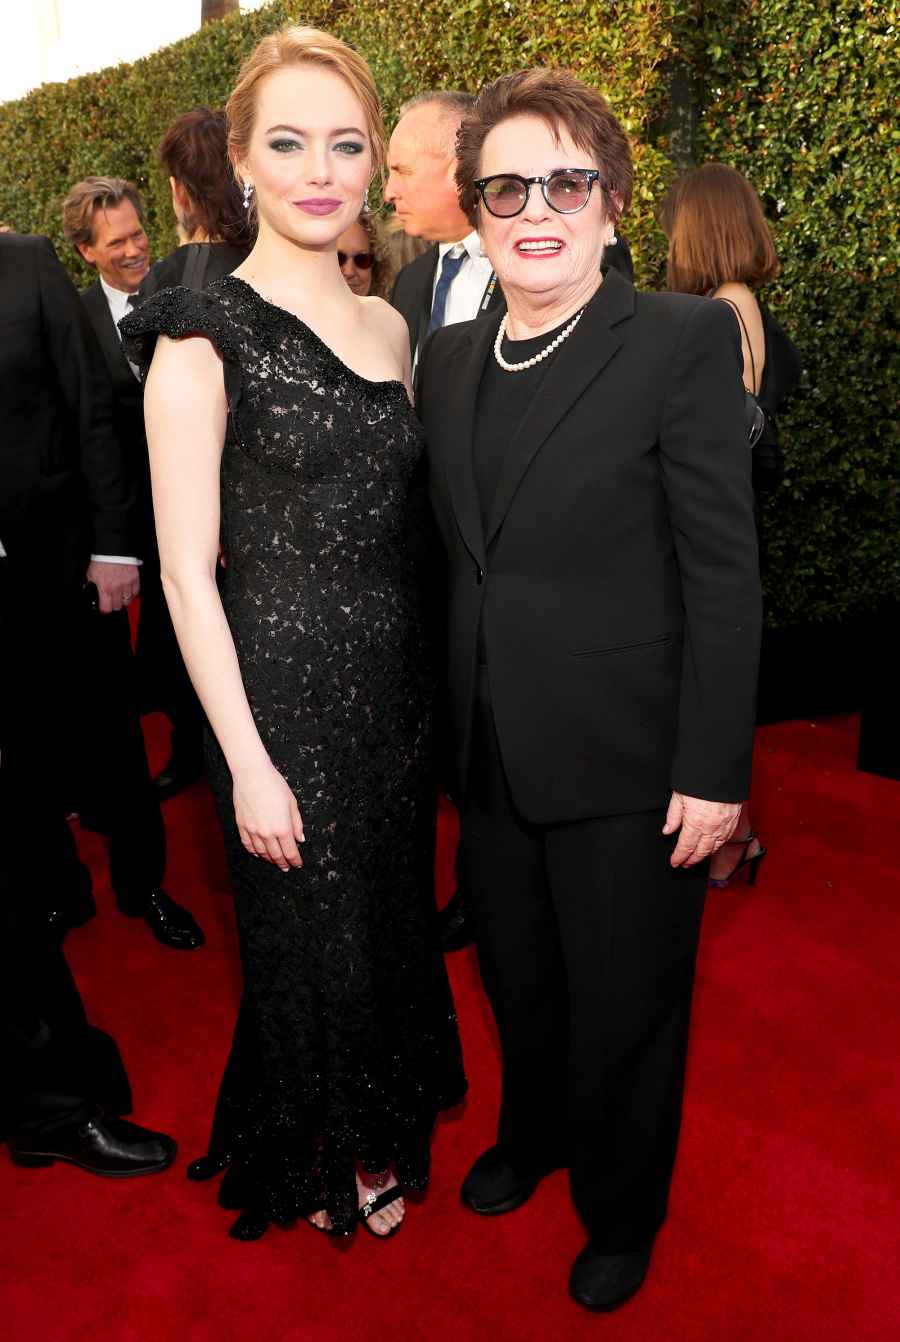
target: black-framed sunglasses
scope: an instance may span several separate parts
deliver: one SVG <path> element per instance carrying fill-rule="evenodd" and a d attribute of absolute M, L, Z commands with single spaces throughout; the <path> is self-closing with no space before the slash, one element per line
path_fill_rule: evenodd
<path fill-rule="evenodd" d="M 340 250 L 336 253 L 340 268 L 344 265 L 348 259 L 352 260 L 354 265 L 357 269 L 366 270 L 371 268 L 375 259 L 374 253 L 370 252 L 360 252 L 352 254 L 348 254 Z"/>
<path fill-rule="evenodd" d="M 532 185 L 540 185 L 545 202 L 556 212 L 567 214 L 579 211 L 587 205 L 594 182 L 600 182 L 600 172 L 594 169 L 558 169 L 544 176 L 526 178 L 517 174 L 497 174 L 473 181 L 473 185 L 479 192 L 486 208 L 494 217 L 508 218 L 520 214 L 526 207 Z"/>

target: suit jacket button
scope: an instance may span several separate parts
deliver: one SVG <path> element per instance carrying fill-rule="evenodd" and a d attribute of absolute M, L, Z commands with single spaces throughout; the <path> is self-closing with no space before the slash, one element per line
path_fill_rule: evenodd
<path fill-rule="evenodd" d="M 476 582 L 479 586 L 483 583 L 485 575 L 484 569 L 479 566 L 476 569 Z"/>

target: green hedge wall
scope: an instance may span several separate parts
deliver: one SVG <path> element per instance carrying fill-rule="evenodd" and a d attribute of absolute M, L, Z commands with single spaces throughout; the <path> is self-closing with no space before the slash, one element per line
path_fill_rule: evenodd
<path fill-rule="evenodd" d="M 789 477 L 766 509 L 769 620 L 774 625 L 838 618 L 864 611 L 900 591 L 900 556 L 897 545 L 896 329 L 890 314 L 897 281 L 896 142 L 897 51 L 895 6 L 855 0 L 603 0 L 387 0 L 383 3 L 279 0 L 260 11 L 215 23 L 146 59 L 41 89 L 0 109 L 0 219 L 18 230 L 50 235 L 80 284 L 89 273 L 62 241 L 58 208 L 71 182 L 90 173 L 113 173 L 133 178 L 146 195 L 153 254 L 162 255 L 176 243 L 167 189 L 156 161 L 156 146 L 171 117 L 194 105 L 222 105 L 241 60 L 263 34 L 293 20 L 324 27 L 353 42 L 372 63 L 390 122 L 402 100 L 428 86 L 477 87 L 499 72 L 538 62 L 566 64 L 603 89 L 632 136 L 636 160 L 636 200 L 625 229 L 635 255 L 638 284 L 661 286 L 666 248 L 653 212 L 675 169 L 675 123 L 667 108 L 673 76 L 688 67 L 694 92 L 695 157 L 717 157 L 745 171 L 763 195 L 783 264 L 783 274 L 765 295 L 802 350 L 807 371 L 803 390 L 783 425 Z"/>
<path fill-rule="evenodd" d="M 752 4 L 705 0 L 702 24 L 680 43 L 694 66 L 702 90 L 697 160 L 715 158 L 737 167 L 755 184 L 767 208 L 783 268 L 764 296 L 801 349 L 805 365 L 804 387 L 781 422 L 788 472 L 763 518 L 770 620 L 782 624 L 839 619 L 875 608 L 900 597 L 900 439 L 897 434 L 900 351 L 897 333 L 900 175 L 898 4 L 876 0 L 755 0 Z"/>

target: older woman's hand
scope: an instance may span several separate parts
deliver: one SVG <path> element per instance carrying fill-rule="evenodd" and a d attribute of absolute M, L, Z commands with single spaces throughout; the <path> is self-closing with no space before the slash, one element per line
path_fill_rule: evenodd
<path fill-rule="evenodd" d="M 662 833 L 669 835 L 681 830 L 678 841 L 670 859 L 672 866 L 692 866 L 710 856 L 732 836 L 741 812 L 742 804 L 707 801 L 673 792 Z"/>

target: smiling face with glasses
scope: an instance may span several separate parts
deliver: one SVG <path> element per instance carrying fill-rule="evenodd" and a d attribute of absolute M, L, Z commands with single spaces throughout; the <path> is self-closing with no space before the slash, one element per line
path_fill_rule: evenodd
<path fill-rule="evenodd" d="M 524 115 L 511 117 L 494 126 L 484 140 L 479 165 L 482 175 L 473 182 L 479 197 L 477 224 L 483 247 L 491 260 L 507 298 L 513 326 L 520 310 L 531 328 L 534 308 L 548 315 L 539 325 L 555 324 L 586 303 L 602 282 L 600 267 L 603 248 L 611 242 L 614 222 L 607 212 L 601 168 L 574 144 L 563 125 L 554 131 L 542 118 Z"/>

